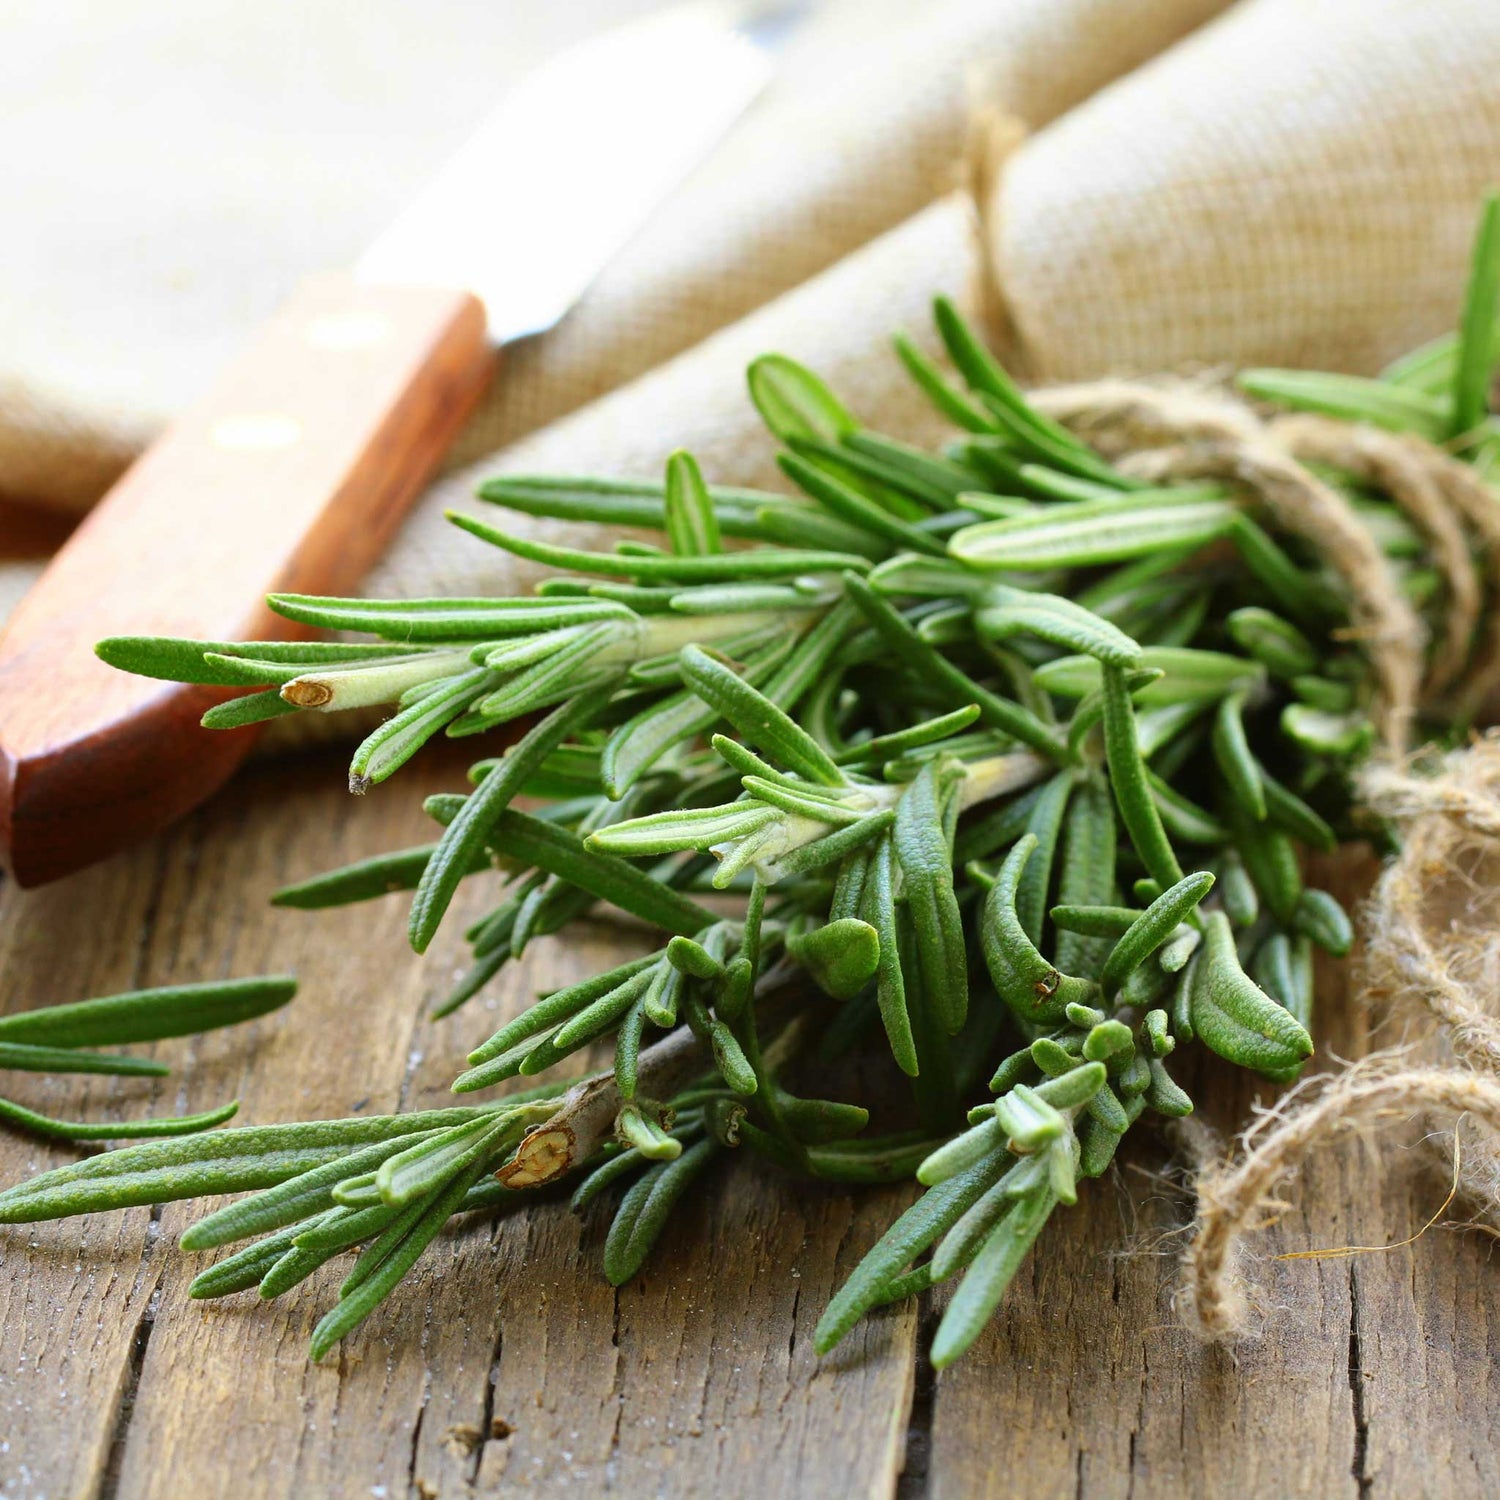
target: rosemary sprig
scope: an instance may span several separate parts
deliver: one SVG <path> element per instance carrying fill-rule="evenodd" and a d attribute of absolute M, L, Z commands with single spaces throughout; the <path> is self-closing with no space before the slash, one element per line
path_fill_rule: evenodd
<path fill-rule="evenodd" d="M 915 1175 L 927 1191 L 890 1229 L 824 1313 L 816 1343 L 830 1349 L 867 1309 L 959 1277 L 931 1351 L 945 1365 L 973 1342 L 1054 1210 L 1074 1204 L 1139 1118 L 1190 1112 L 1170 1059 L 1192 1042 L 1274 1080 L 1293 1077 L 1312 1051 L 1313 947 L 1346 953 L 1353 931 L 1337 901 L 1303 883 L 1300 847 L 1328 848 L 1350 829 L 1350 776 L 1374 742 L 1378 680 L 1352 643 L 1353 605 L 1340 572 L 1232 485 L 1145 485 L 1031 405 L 946 300 L 936 322 L 962 387 L 905 339 L 897 355 L 958 436 L 935 454 L 868 430 L 811 371 L 774 354 L 751 366 L 750 391 L 803 498 L 708 486 L 688 455 L 674 455 L 663 482 L 527 476 L 489 480 L 481 499 L 529 515 L 658 529 L 665 547 L 629 541 L 604 554 L 539 543 L 468 516 L 453 519 L 478 539 L 563 570 L 528 598 L 384 601 L 272 597 L 288 619 L 375 636 L 367 646 L 113 640 L 100 655 L 135 672 L 250 688 L 211 722 L 389 701 L 395 714 L 354 753 L 350 784 L 360 792 L 391 775 L 432 735 L 467 736 L 541 714 L 514 746 L 475 767 L 468 796 L 431 799 L 437 840 L 291 886 L 278 900 L 311 908 L 412 890 L 412 945 L 429 945 L 461 881 L 500 877 L 501 900 L 467 931 L 474 965 L 440 1010 L 463 1005 L 532 942 L 607 901 L 663 934 L 655 951 L 543 997 L 474 1049 L 454 1088 L 463 1095 L 548 1071 L 575 1052 L 613 1047 L 603 1071 L 487 1105 L 401 1116 L 236 1130 L 110 1153 L 0 1192 L 0 1219 L 22 1220 L 206 1193 L 252 1192 L 186 1231 L 187 1249 L 250 1242 L 196 1280 L 193 1295 L 280 1294 L 344 1248 L 365 1247 L 312 1343 L 319 1356 L 374 1310 L 453 1214 L 523 1203 L 523 1189 L 569 1180 L 577 1207 L 620 1192 L 603 1263 L 617 1283 L 636 1272 L 686 1189 L 736 1150 L 798 1175 L 858 1183 Z M 1484 407 L 1494 365 L 1500 209 L 1487 205 L 1460 331 L 1371 381 L 1305 372 L 1246 371 L 1240 383 L 1256 397 L 1455 445 L 1483 476 L 1500 463 L 1500 429 Z M 1369 478 L 1330 472 L 1408 598 L 1434 622 L 1444 601 L 1425 537 Z M 912 1094 L 911 1128 L 872 1138 L 864 1106 L 796 1091 L 879 1033 Z"/>

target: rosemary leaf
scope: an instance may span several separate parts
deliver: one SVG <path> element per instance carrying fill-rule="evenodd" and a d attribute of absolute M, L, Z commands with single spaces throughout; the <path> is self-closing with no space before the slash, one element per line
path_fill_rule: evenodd
<path fill-rule="evenodd" d="M 511 799 L 552 750 L 570 734 L 588 723 L 612 696 L 613 683 L 583 693 L 557 709 L 526 734 L 496 770 L 482 782 L 447 829 L 422 873 L 413 900 L 409 921 L 409 937 L 414 951 L 425 952 L 458 886 L 486 846 L 491 832 Z"/>
<path fill-rule="evenodd" d="M 264 976 L 252 978 L 163 987 L 0 1016 L 0 1040 L 65 1047 L 109 1045 L 184 1036 L 253 1019 L 287 1004 L 296 992 L 296 980 L 288 976 Z"/>

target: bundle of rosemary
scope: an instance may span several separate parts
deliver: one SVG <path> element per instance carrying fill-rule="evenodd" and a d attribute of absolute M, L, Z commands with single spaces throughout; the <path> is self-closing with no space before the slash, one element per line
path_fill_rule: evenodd
<path fill-rule="evenodd" d="M 959 1276 L 931 1352 L 945 1366 L 973 1342 L 1050 1215 L 1106 1169 L 1135 1121 L 1193 1109 L 1170 1070 L 1175 1050 L 1195 1042 L 1269 1079 L 1292 1079 L 1311 1053 L 1312 950 L 1348 951 L 1352 924 L 1335 898 L 1303 883 L 1299 847 L 1328 849 L 1353 828 L 1352 773 L 1405 729 L 1411 657 L 1433 703 L 1472 667 L 1474 623 L 1452 624 L 1476 580 L 1468 536 L 1362 459 L 1295 459 L 1247 407 L 1223 403 L 1168 422 L 1169 396 L 1144 386 L 1093 401 L 1025 397 L 946 300 L 936 322 L 962 386 L 905 340 L 896 341 L 905 368 L 960 435 L 936 454 L 867 430 L 810 371 L 774 355 L 750 368 L 750 392 L 802 497 L 708 486 L 686 453 L 670 460 L 664 482 L 504 477 L 481 488 L 484 501 L 531 515 L 663 532 L 598 554 L 525 538 L 464 514 L 451 519 L 482 541 L 559 570 L 529 597 L 395 600 L 272 598 L 288 620 L 374 636 L 371 645 L 108 640 L 104 659 L 145 675 L 253 688 L 206 716 L 212 726 L 391 702 L 398 710 L 354 752 L 353 790 L 385 781 L 433 735 L 474 736 L 540 714 L 506 752 L 473 766 L 471 793 L 429 799 L 439 839 L 294 886 L 276 899 L 310 909 L 411 888 L 410 942 L 425 951 L 463 880 L 503 878 L 502 899 L 468 931 L 474 965 L 441 1010 L 462 1006 L 533 941 L 609 901 L 665 935 L 657 950 L 543 997 L 474 1050 L 454 1089 L 465 1094 L 544 1073 L 581 1048 L 612 1045 L 612 1067 L 472 1107 L 217 1132 L 98 1155 L 0 1193 L 0 1220 L 24 1221 L 200 1194 L 254 1191 L 187 1229 L 186 1249 L 244 1245 L 194 1281 L 193 1296 L 283 1292 L 342 1250 L 363 1247 L 311 1344 L 319 1358 L 385 1299 L 453 1214 L 526 1201 L 521 1189 L 571 1178 L 575 1206 L 618 1193 L 603 1269 L 618 1284 L 639 1269 L 684 1190 L 737 1150 L 786 1172 L 852 1183 L 916 1177 L 927 1191 L 892 1225 L 822 1316 L 817 1347 L 830 1349 L 866 1310 Z M 1446 477 L 1462 453 L 1470 486 L 1500 469 L 1500 424 L 1487 414 L 1500 260 L 1500 207 L 1486 210 L 1461 330 L 1373 381 L 1263 370 L 1241 381 L 1258 398 L 1370 425 Z M 871 1136 L 865 1106 L 817 1096 L 833 1062 L 879 1035 L 913 1094 L 909 1129 Z M 1284 502 L 1290 485 L 1336 524 L 1332 549 Z M 1413 630 L 1367 638 L 1380 611 Z"/>

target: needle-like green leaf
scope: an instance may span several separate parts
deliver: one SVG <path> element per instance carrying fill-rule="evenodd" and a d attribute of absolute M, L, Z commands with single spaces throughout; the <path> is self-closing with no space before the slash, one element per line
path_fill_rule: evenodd
<path fill-rule="evenodd" d="M 1139 750 L 1132 706 L 1122 671 L 1118 667 L 1103 666 L 1105 746 L 1112 787 L 1119 814 L 1134 847 L 1152 877 L 1163 886 L 1175 885 L 1184 875 L 1167 838 L 1146 775 L 1146 769 Z"/>
<path fill-rule="evenodd" d="M 447 829 L 423 871 L 413 899 L 409 921 L 409 938 L 416 952 L 425 952 L 458 886 L 488 842 L 492 830 L 509 803 L 550 752 L 570 734 L 588 724 L 613 694 L 613 684 L 588 690 L 558 708 L 520 740 L 495 772 L 483 780 Z"/>
<path fill-rule="evenodd" d="M 836 441 L 856 431 L 858 424 L 825 383 L 805 367 L 783 355 L 767 354 L 753 361 L 747 373 L 750 396 L 766 425 L 776 437 L 785 443 L 796 437 Z"/>
<path fill-rule="evenodd" d="M 844 775 L 822 747 L 794 723 L 770 698 L 756 690 L 734 671 L 696 646 L 685 646 L 680 655 L 684 679 L 696 694 L 726 719 L 751 743 L 759 746 L 769 757 L 810 781 L 836 787 L 847 784 Z"/>
<path fill-rule="evenodd" d="M 1155 952 L 1202 901 L 1214 884 L 1212 872 L 1198 872 L 1184 878 L 1156 899 L 1121 936 L 1106 960 L 1100 973 L 1101 986 L 1107 996 L 1114 994 L 1134 970 Z"/>
<path fill-rule="evenodd" d="M 673 551 L 680 556 L 715 554 L 721 551 L 719 523 L 706 485 L 696 462 L 690 454 L 679 450 L 668 459 L 666 475 L 664 528 Z"/>
<path fill-rule="evenodd" d="M 462 513 L 448 512 L 447 517 L 454 525 L 488 543 L 535 563 L 578 571 L 650 581 L 668 580 L 683 584 L 774 577 L 788 577 L 819 572 L 862 571 L 871 566 L 867 557 L 845 552 L 768 547 L 721 554 L 684 557 L 665 554 L 621 554 L 597 553 L 557 546 L 506 533 Z"/>
<path fill-rule="evenodd" d="M 913 922 L 916 952 L 924 993 L 940 1025 L 950 1034 L 958 1033 L 966 1020 L 969 1000 L 965 932 L 954 889 L 951 844 L 944 835 L 945 805 L 953 792 L 956 768 L 939 760 L 928 763 L 899 800 L 891 838 L 901 873 L 903 895 Z"/>
<path fill-rule="evenodd" d="M 604 1250 L 604 1271 L 611 1284 L 618 1287 L 636 1274 L 663 1231 L 673 1208 L 707 1165 L 719 1147 L 712 1138 L 704 1138 L 673 1160 L 655 1163 L 627 1192 L 611 1225 Z"/>
<path fill-rule="evenodd" d="M 1452 395 L 1452 435 L 1466 434 L 1478 426 L 1489 410 L 1490 388 L 1496 365 L 1495 325 L 1500 305 L 1500 194 L 1492 193 L 1485 198 L 1474 243 L 1470 276 L 1460 322 L 1458 347 Z"/>
<path fill-rule="evenodd" d="M 1130 668 L 1140 664 L 1142 652 L 1138 644 L 1105 619 L 1059 596 L 995 585 L 987 594 L 985 603 L 975 611 L 974 625 L 981 638 L 1002 641 L 1018 634 L 1029 634 L 1074 652 L 1081 652 L 1117 666 Z"/>
<path fill-rule="evenodd" d="M 296 993 L 296 980 L 289 976 L 264 976 L 252 978 L 163 987 L 0 1016 L 0 1040 L 66 1047 L 100 1046 L 183 1036 L 251 1020 L 285 1005 Z"/>
<path fill-rule="evenodd" d="M 71 1141 L 97 1141 L 117 1139 L 137 1139 L 186 1135 L 210 1129 L 232 1118 L 238 1111 L 238 1101 L 201 1114 L 115 1122 L 75 1122 L 58 1120 L 33 1111 L 8 1100 L 0 1099 L 0 1120 L 19 1129 L 50 1138 Z"/>
<path fill-rule="evenodd" d="M 1015 571 L 1087 567 L 1146 555 L 1165 548 L 1197 548 L 1229 533 L 1237 511 L 1229 501 L 1214 500 L 1185 504 L 1142 504 L 1133 496 L 1120 500 L 1099 500 L 1051 506 L 1033 513 L 974 525 L 960 530 L 948 541 L 951 555 L 976 568 Z"/>

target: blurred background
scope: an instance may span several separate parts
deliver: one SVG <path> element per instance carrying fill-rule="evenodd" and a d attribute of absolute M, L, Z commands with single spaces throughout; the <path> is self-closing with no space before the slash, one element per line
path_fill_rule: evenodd
<path fill-rule="evenodd" d="M 0 240 L 0 370 L 123 408 L 173 410 L 190 401 L 308 272 L 348 264 L 525 72 L 589 32 L 659 8 L 659 0 L 284 0 L 4 0 L 0 5 L 0 88 L 6 124 L 0 132 L 0 196 L 9 230 Z"/>

